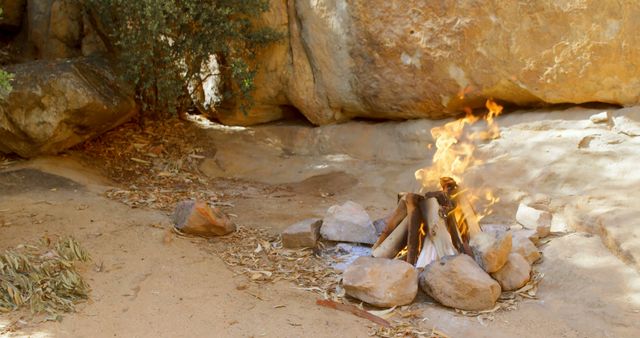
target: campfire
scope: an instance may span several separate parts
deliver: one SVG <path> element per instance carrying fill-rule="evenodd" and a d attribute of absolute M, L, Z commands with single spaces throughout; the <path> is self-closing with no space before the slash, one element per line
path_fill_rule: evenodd
<path fill-rule="evenodd" d="M 464 189 L 460 184 L 466 168 L 482 163 L 474 155 L 474 141 L 494 139 L 499 136 L 499 128 L 493 119 L 502 112 L 502 107 L 493 101 L 488 99 L 486 106 L 490 112 L 485 117 L 486 129 L 468 133 L 466 129 L 481 119 L 467 110 L 467 115 L 463 118 L 435 128 L 431 131 L 436 145 L 432 166 L 417 171 L 415 177 L 422 182 L 423 190 L 439 185 L 441 189 L 424 193 L 399 193 L 398 198 L 398 206 L 384 221 L 385 227 L 374 246 L 372 256 L 380 258 L 400 258 L 419 268 L 423 268 L 430 263 L 443 257 L 460 253 L 473 256 L 469 243 L 470 237 L 482 231 L 479 221 L 485 216 L 491 213 L 491 206 L 498 201 L 488 189 L 473 191 Z M 480 194 L 484 197 L 484 211 L 479 214 L 474 210 L 473 203 L 481 201 Z"/>

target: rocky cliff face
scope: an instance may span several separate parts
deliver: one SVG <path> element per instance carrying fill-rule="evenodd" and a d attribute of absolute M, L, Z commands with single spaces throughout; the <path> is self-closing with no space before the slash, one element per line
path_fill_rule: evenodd
<path fill-rule="evenodd" d="M 0 152 L 13 153 L 26 157 L 56 153 L 108 130 L 124 122 L 138 112 L 133 97 L 133 92 L 119 81 L 106 61 L 98 55 L 106 48 L 90 24 L 81 2 L 73 0 L 0 0 L 4 15 L 0 22 L 0 64 L 18 63 L 4 68 L 14 76 L 11 93 L 6 98 L 0 98 Z"/>
<path fill-rule="evenodd" d="M 638 104 L 640 96 L 640 64 L 634 61 L 640 57 L 640 45 L 635 37 L 640 25 L 634 18 L 640 14 L 640 3 L 587 0 L 498 2 L 473 0 L 437 1 L 333 0 L 272 0 L 272 11 L 263 20 L 290 33 L 285 41 L 263 52 L 257 60 L 260 68 L 256 83 L 257 88 L 255 109 L 247 115 L 221 111 L 216 113 L 224 123 L 249 124 L 278 119 L 283 115 L 282 106 L 293 106 L 315 124 L 325 124 L 357 117 L 388 119 L 423 118 L 440 118 L 457 114 L 464 106 L 479 107 L 489 97 L 517 105 L 599 102 L 627 105 Z"/>

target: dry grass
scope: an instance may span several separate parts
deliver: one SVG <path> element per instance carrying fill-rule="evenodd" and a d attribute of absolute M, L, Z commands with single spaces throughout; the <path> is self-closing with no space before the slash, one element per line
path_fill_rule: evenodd
<path fill-rule="evenodd" d="M 86 251 L 72 238 L 61 238 L 54 242 L 47 238 L 42 239 L 34 245 L 22 244 L 13 249 L 9 249 L 0 254 L 0 312 L 9 312 L 27 308 L 33 314 L 46 314 L 45 320 L 59 320 L 62 313 L 74 311 L 76 303 L 87 300 L 90 288 L 76 269 L 76 262 L 87 262 L 90 258 Z"/>

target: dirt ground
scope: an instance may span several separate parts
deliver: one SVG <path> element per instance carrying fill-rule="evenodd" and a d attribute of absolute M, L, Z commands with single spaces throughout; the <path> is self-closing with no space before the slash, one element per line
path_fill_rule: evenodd
<path fill-rule="evenodd" d="M 63 337 L 211 337 L 368 337 L 376 325 L 360 318 L 314 305 L 318 296 L 287 282 L 256 284 L 229 268 L 211 249 L 215 241 L 173 236 L 167 241 L 168 207 L 141 206 L 134 208 L 115 199 L 111 189 L 130 191 L 141 184 L 136 176 L 115 177 L 86 147 L 62 155 L 6 164 L 0 173 L 0 250 L 46 236 L 72 235 L 90 251 L 93 261 L 81 269 L 92 289 L 90 301 L 59 322 L 20 325 L 15 315 L 0 315 L 0 332 L 8 336 Z M 551 196 L 555 220 L 553 238 L 542 247 L 544 259 L 537 269 L 545 274 L 536 299 L 520 301 L 516 310 L 495 312 L 490 319 L 470 318 L 429 302 L 424 295 L 417 298 L 421 327 L 427 335 L 434 328 L 452 337 L 636 337 L 640 332 L 640 235 L 637 189 L 640 177 L 636 168 L 638 157 L 638 112 L 632 109 L 614 111 L 621 118 L 616 126 L 595 125 L 587 119 L 598 110 L 576 109 L 570 111 L 514 113 L 501 119 L 502 138 L 479 146 L 486 163 L 468 174 L 481 184 L 495 186 L 503 201 L 490 221 L 511 224 L 517 203 L 540 191 Z M 395 192 L 416 190 L 413 172 L 430 161 L 428 129 L 445 121 L 412 121 L 379 123 L 357 122 L 318 128 L 290 122 L 251 128 L 229 128 L 207 124 L 196 132 L 198 155 L 192 155 L 194 177 L 188 176 L 188 189 L 210 190 L 209 196 L 240 225 L 266 228 L 276 233 L 297 220 L 322 215 L 329 206 L 349 200 L 364 204 L 372 217 L 380 217 L 394 206 Z M 140 177 L 157 175 L 156 168 L 136 172 Z"/>

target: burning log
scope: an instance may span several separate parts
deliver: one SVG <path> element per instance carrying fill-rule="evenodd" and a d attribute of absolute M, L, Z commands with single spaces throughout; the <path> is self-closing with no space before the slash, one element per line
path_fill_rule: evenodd
<path fill-rule="evenodd" d="M 423 221 L 419 207 L 420 200 L 425 198 L 416 194 L 408 194 L 406 197 L 407 215 L 408 220 L 407 243 L 407 256 L 406 261 L 414 266 L 417 260 L 420 248 L 420 242 L 421 232 L 420 234 L 421 225 L 427 223 Z"/>
<path fill-rule="evenodd" d="M 435 197 L 423 199 L 420 203 L 420 208 L 424 219 L 426 219 L 426 237 L 419 257 L 415 267 L 423 267 L 435 260 L 450 255 L 455 255 L 457 252 L 452 242 L 451 237 L 448 232 L 443 219 L 440 214 L 440 205 Z"/>
<path fill-rule="evenodd" d="M 409 218 L 405 217 L 398 226 L 394 229 L 392 233 L 383 240 L 383 242 L 373 249 L 372 256 L 378 258 L 394 258 L 397 254 L 406 244 L 407 233 L 408 225 L 408 219 Z"/>
<path fill-rule="evenodd" d="M 463 191 L 451 177 L 441 177 L 440 183 L 444 192 L 450 201 L 449 209 L 447 215 L 447 226 L 452 237 L 454 244 L 459 252 L 463 252 L 473 257 L 472 251 L 469 246 L 469 242 L 470 236 L 475 234 L 481 231 L 477 220 L 477 216 L 470 203 L 466 197 Z"/>
<path fill-rule="evenodd" d="M 405 195 L 401 196 L 399 193 L 398 198 L 398 203 L 397 207 L 392 214 L 387 217 L 386 225 L 385 228 L 372 248 L 375 249 L 384 242 L 387 237 L 392 234 L 398 225 L 406 218 L 407 214 L 407 207 L 405 197 Z"/>

